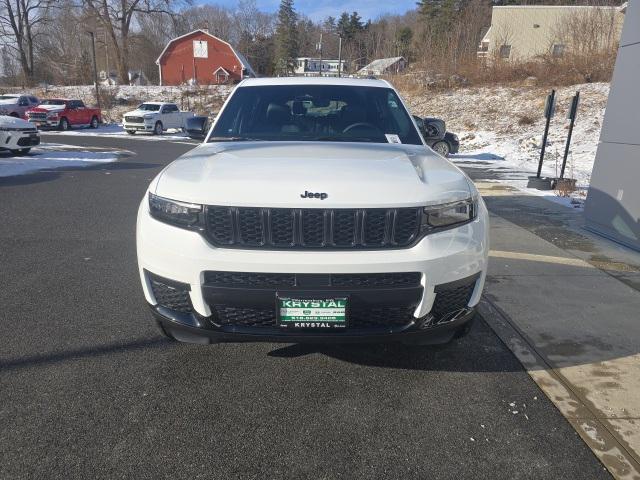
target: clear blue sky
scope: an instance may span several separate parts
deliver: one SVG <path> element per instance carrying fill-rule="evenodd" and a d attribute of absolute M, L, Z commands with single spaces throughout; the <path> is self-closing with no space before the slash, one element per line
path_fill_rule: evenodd
<path fill-rule="evenodd" d="M 297 11 L 309 17 L 314 20 L 320 20 L 325 18 L 330 15 L 336 17 L 343 11 L 357 11 L 365 20 L 370 18 L 374 19 L 380 15 L 386 13 L 404 13 L 409 10 L 416 8 L 416 0 L 394 0 L 390 1 L 378 0 L 294 0 L 294 4 Z M 281 0 L 256 0 L 257 5 L 260 10 L 271 12 L 276 11 Z M 218 4 L 228 6 L 234 2 L 227 0 L 201 0 L 202 3 Z"/>

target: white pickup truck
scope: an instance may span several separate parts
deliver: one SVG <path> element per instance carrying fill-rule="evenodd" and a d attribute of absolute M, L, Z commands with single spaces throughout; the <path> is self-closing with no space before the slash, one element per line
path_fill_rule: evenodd
<path fill-rule="evenodd" d="M 123 122 L 123 126 L 127 133 L 134 134 L 139 131 L 150 132 L 155 135 L 160 135 L 165 131 L 169 129 L 184 129 L 187 118 L 194 117 L 194 112 L 181 112 L 175 103 L 157 102 L 146 102 L 138 106 L 136 110 L 124 114 Z"/>

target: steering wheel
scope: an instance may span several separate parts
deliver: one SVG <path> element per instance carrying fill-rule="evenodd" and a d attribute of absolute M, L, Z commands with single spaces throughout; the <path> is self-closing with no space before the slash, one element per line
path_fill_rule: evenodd
<path fill-rule="evenodd" d="M 367 129 L 374 132 L 379 135 L 380 131 L 375 125 L 367 122 L 358 122 L 350 125 L 345 128 L 344 129 L 342 133 L 348 133 L 353 130 L 361 128 L 363 129 Z"/>

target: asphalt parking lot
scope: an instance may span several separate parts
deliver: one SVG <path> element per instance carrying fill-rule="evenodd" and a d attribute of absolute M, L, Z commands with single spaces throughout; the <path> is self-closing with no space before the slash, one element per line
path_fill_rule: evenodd
<path fill-rule="evenodd" d="M 46 135 L 44 141 L 88 146 L 126 149 L 136 154 L 120 161 L 83 169 L 62 169 L 0 179 L 0 263 L 2 283 L 0 297 L 0 479 L 37 478 L 470 478 L 611 478 L 601 464 L 483 320 L 477 321 L 470 335 L 449 347 L 361 346 L 311 346 L 264 344 L 182 345 L 169 342 L 159 335 L 144 302 L 137 274 L 134 236 L 137 207 L 149 182 L 163 166 L 193 146 L 186 142 Z"/>

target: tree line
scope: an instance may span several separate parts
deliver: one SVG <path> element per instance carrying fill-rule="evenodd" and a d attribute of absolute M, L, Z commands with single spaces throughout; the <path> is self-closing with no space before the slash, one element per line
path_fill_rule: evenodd
<path fill-rule="evenodd" d="M 258 10 L 255 0 L 239 0 L 235 6 L 199 5 L 192 0 L 0 0 L 0 82 L 8 85 L 61 84 L 89 84 L 93 78 L 91 32 L 94 36 L 98 70 L 114 71 L 123 85 L 129 83 L 129 71 L 141 72 L 152 83 L 159 81 L 155 61 L 168 41 L 198 28 L 207 28 L 210 32 L 235 46 L 248 60 L 259 75 L 287 74 L 293 70 L 295 57 L 318 57 L 321 47 L 323 58 L 337 58 L 339 39 L 342 39 L 342 57 L 352 72 L 376 58 L 403 56 L 409 60 L 446 73 L 456 70 L 456 65 L 475 59 L 478 43 L 491 20 L 491 6 L 499 4 L 561 3 L 552 1 L 518 0 L 418 0 L 415 9 L 400 15 L 384 15 L 365 21 L 358 12 L 340 12 L 316 22 L 297 11 L 293 0 L 282 0 L 276 13 Z"/>

